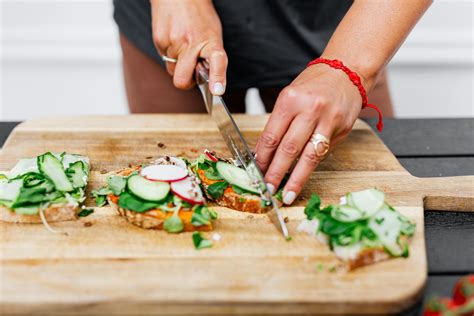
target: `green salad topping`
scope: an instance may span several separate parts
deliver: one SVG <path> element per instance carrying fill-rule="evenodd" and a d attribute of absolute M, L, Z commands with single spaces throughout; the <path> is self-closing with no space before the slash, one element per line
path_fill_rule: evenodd
<path fill-rule="evenodd" d="M 316 229 L 308 233 L 323 236 L 332 250 L 359 249 L 381 247 L 392 256 L 408 256 L 408 238 L 413 236 L 415 229 L 415 223 L 389 205 L 385 200 L 383 192 L 373 189 L 346 194 L 345 202 L 339 205 L 328 205 L 322 209 L 320 198 L 313 193 L 304 211 L 307 218 L 300 226 L 301 231 L 307 228 Z"/>
<path fill-rule="evenodd" d="M 31 159 L 22 159 L 7 173 L 2 175 L 0 179 L 0 204 L 19 214 L 26 215 L 33 215 L 38 214 L 40 210 L 54 204 L 68 204 L 74 206 L 78 206 L 85 198 L 85 189 L 89 175 L 89 161 L 87 157 L 73 154 L 62 153 L 58 154 L 49 152 Z"/>

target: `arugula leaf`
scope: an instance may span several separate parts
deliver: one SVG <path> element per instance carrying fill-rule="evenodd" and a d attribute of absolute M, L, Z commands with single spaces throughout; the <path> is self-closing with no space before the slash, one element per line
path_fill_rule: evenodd
<path fill-rule="evenodd" d="M 313 193 L 307 205 L 304 210 L 304 212 L 306 215 L 308 220 L 311 220 L 316 217 L 316 214 L 320 211 L 321 201 L 318 195 L 314 194 Z"/>
<path fill-rule="evenodd" d="M 217 182 L 208 186 L 207 191 L 207 192 L 211 197 L 215 199 L 219 198 L 223 195 L 225 190 L 228 186 L 229 184 L 225 181 L 221 181 L 223 182 Z"/>
<path fill-rule="evenodd" d="M 107 179 L 107 183 L 110 189 L 114 195 L 119 195 L 122 193 L 126 186 L 127 182 L 126 178 L 121 176 L 111 176 Z"/>
<path fill-rule="evenodd" d="M 212 241 L 207 239 L 206 238 L 202 236 L 200 232 L 194 232 L 192 235 L 193 242 L 195 247 L 195 249 L 201 249 L 208 248 L 212 247 Z"/>
<path fill-rule="evenodd" d="M 158 207 L 161 203 L 154 202 L 150 202 L 139 198 L 126 191 L 125 191 L 120 195 L 119 199 L 118 206 L 122 208 L 134 211 L 140 213 L 145 212 L 151 209 Z"/>
<path fill-rule="evenodd" d="M 94 211 L 94 209 L 90 208 L 86 208 L 82 210 L 78 213 L 78 215 L 76 216 L 81 217 L 86 217 L 93 213 Z"/>

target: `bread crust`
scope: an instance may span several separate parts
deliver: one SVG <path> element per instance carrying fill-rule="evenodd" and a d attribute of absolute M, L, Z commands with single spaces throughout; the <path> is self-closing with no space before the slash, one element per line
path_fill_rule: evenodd
<path fill-rule="evenodd" d="M 216 199 L 208 194 L 208 186 L 219 181 L 212 180 L 205 177 L 205 171 L 198 169 L 197 173 L 201 181 L 201 185 L 206 196 L 210 200 L 215 202 L 219 205 L 225 207 L 235 210 L 245 212 L 260 214 L 268 212 L 270 208 L 264 204 L 260 196 L 250 194 L 248 195 L 242 195 L 237 193 L 233 190 L 231 186 L 227 188 L 222 196 Z"/>
<path fill-rule="evenodd" d="M 390 255 L 383 250 L 385 249 L 381 248 L 368 248 L 363 250 L 358 254 L 357 258 L 346 261 L 345 262 L 348 271 L 350 271 L 360 267 L 370 265 L 382 261 L 389 259 Z"/>
<path fill-rule="evenodd" d="M 172 212 L 163 212 L 159 210 L 151 210 L 146 212 L 140 213 L 130 210 L 119 207 L 115 200 L 110 195 L 107 199 L 109 204 L 116 213 L 124 218 L 131 223 L 139 227 L 146 229 L 152 229 L 163 230 L 163 226 L 164 222 L 168 217 L 172 216 Z M 208 225 L 195 226 L 191 223 L 192 211 L 180 211 L 179 216 L 182 220 L 184 224 L 184 231 L 190 232 L 195 231 L 211 231 L 213 228 L 211 221 Z"/>
<path fill-rule="evenodd" d="M 77 219 L 77 213 L 79 212 L 80 208 L 76 206 L 65 204 L 54 204 L 44 209 L 44 213 L 47 223 L 55 222 L 75 220 Z M 39 214 L 32 215 L 28 215 L 18 214 L 11 209 L 0 205 L 0 220 L 5 222 L 16 223 L 37 224 L 42 222 L 41 218 Z"/>

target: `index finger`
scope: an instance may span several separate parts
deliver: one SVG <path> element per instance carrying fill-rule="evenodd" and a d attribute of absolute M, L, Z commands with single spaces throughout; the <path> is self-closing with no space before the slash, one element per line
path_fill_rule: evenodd
<path fill-rule="evenodd" d="M 220 43 L 210 43 L 205 45 L 201 51 L 201 57 L 206 59 L 209 64 L 209 84 L 211 91 L 214 95 L 223 95 L 225 91 L 226 83 L 226 73 L 228 62 L 227 56 L 222 44 Z"/>

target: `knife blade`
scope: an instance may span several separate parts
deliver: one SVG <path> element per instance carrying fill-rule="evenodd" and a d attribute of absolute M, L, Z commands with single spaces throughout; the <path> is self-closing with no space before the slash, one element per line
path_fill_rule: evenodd
<path fill-rule="evenodd" d="M 212 95 L 209 88 L 209 68 L 206 62 L 203 60 L 198 62 L 196 69 L 196 81 L 203 97 L 207 111 L 216 123 L 225 141 L 237 164 L 244 168 L 258 190 L 263 201 L 272 206 L 272 208 L 268 214 L 274 224 L 282 233 L 286 240 L 291 240 L 285 222 L 286 217 L 280 209 L 275 199 L 271 194 L 266 184 L 262 173 L 256 163 L 253 155 L 249 149 L 248 145 L 240 131 L 222 97 Z"/>

